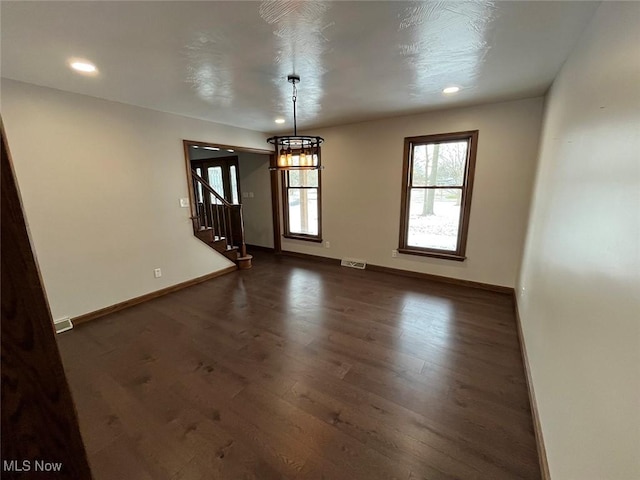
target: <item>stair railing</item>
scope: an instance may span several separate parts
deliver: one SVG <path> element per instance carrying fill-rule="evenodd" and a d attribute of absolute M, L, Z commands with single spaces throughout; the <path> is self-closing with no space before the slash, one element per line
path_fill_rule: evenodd
<path fill-rule="evenodd" d="M 194 191 L 196 199 L 196 216 L 192 217 L 194 233 L 203 229 L 212 229 L 213 237 L 214 240 L 225 239 L 227 251 L 235 246 L 239 248 L 240 257 L 247 257 L 246 249 L 242 204 L 232 204 L 219 194 L 192 168 L 192 178 Z M 239 233 L 240 237 L 239 245 L 234 245 L 232 219 L 232 210 L 238 209 L 240 229 Z M 216 199 L 216 203 L 204 201 L 208 192 Z M 197 198 L 197 193 L 200 187 L 202 194 L 202 202 L 200 203 Z"/>

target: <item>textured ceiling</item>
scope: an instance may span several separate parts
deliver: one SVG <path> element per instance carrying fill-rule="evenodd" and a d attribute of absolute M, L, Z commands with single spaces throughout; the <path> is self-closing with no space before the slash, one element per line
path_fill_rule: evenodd
<path fill-rule="evenodd" d="M 299 74 L 298 127 L 333 125 L 448 107 L 527 97 L 544 93 L 597 7 L 597 2 L 498 2 L 490 1 L 468 2 L 383 2 L 324 2 L 279 0 L 260 2 L 100 2 L 1 2 L 2 77 L 265 132 L 291 129 L 291 87 L 285 77 L 292 72 Z M 85 77 L 71 70 L 66 63 L 72 58 L 86 58 L 98 66 L 99 74 Z M 463 87 L 457 95 L 444 95 L 441 90 L 450 84 Z M 280 127 L 273 122 L 276 117 L 285 117 L 286 123 Z"/>

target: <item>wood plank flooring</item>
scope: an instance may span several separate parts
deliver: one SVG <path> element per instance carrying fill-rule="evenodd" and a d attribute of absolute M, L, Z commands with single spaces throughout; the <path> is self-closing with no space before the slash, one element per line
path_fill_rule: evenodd
<path fill-rule="evenodd" d="M 540 474 L 512 301 L 509 295 L 389 275 L 257 252 L 253 269 L 232 273 L 99 319 L 58 337 L 63 361 L 78 412 L 81 428 L 95 480 L 314 479 L 368 480 L 383 479 L 540 479 Z"/>

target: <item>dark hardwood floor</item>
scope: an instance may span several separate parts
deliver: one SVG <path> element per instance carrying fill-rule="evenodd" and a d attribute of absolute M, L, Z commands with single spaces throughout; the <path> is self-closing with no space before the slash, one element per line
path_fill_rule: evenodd
<path fill-rule="evenodd" d="M 257 252 L 252 270 L 239 271 L 101 318 L 58 337 L 92 470 L 96 480 L 304 479 L 540 479 L 531 415 L 517 335 L 512 299 L 508 295 L 348 268 Z"/>

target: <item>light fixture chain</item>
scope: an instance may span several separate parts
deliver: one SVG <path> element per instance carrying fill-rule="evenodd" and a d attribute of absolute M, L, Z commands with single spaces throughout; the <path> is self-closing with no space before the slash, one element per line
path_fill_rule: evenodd
<path fill-rule="evenodd" d="M 296 111 L 297 91 L 297 88 L 294 80 L 293 85 L 293 97 L 292 95 L 293 107 L 294 127 L 294 136 L 298 135 L 297 134 L 297 130 Z"/>

